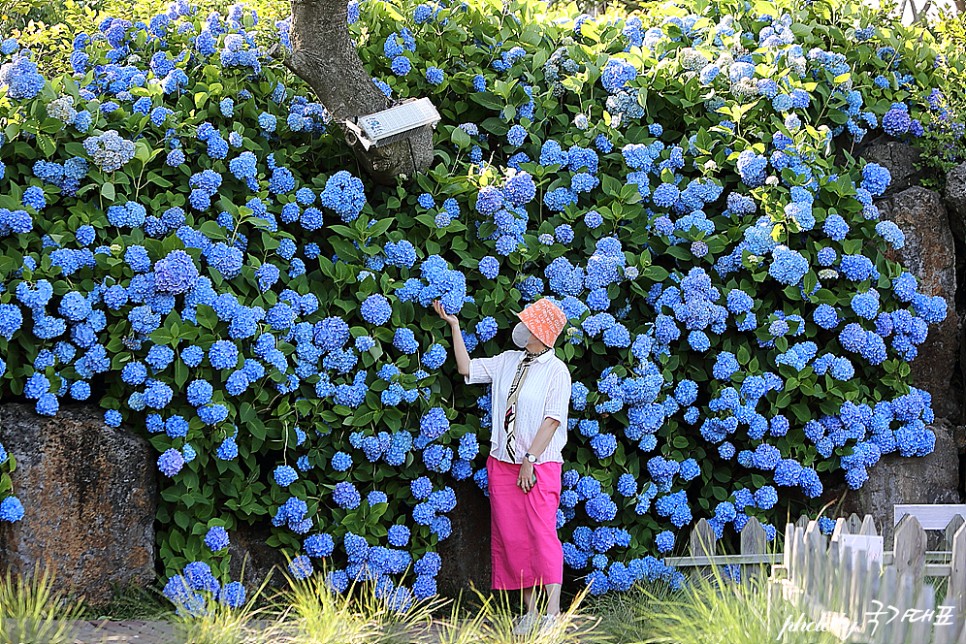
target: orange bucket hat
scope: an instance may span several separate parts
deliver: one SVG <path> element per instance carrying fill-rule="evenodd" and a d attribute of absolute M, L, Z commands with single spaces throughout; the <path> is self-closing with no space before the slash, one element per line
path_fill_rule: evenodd
<path fill-rule="evenodd" d="M 516 314 L 535 337 L 548 347 L 552 347 L 567 322 L 567 317 L 563 310 L 548 298 L 544 297 L 526 306 L 521 312 Z"/>

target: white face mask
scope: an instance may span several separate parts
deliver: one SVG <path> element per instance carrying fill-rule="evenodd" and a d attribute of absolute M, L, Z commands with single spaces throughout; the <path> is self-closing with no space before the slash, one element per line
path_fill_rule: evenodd
<path fill-rule="evenodd" d="M 515 345 L 521 349 L 526 347 L 531 337 L 531 333 L 524 323 L 522 321 L 517 323 L 512 332 L 512 339 Z"/>

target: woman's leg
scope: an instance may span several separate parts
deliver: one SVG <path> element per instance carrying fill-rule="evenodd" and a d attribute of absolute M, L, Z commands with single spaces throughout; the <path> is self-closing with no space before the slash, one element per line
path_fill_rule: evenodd
<path fill-rule="evenodd" d="M 545 614 L 552 615 L 556 615 L 560 613 L 560 602 L 562 585 L 558 583 L 551 583 L 544 586 L 535 586 L 522 589 L 523 597 L 528 612 L 532 613 L 537 612 L 538 608 L 537 603 L 537 591 L 545 588 L 547 592 L 547 601 Z"/>
<path fill-rule="evenodd" d="M 523 599 L 528 613 L 535 613 L 537 609 L 535 605 L 535 587 L 532 586 L 522 589 Z"/>
<path fill-rule="evenodd" d="M 551 615 L 558 615 L 560 612 L 560 601 L 562 584 L 554 583 L 546 586 L 548 593 L 548 601 L 546 614 Z"/>

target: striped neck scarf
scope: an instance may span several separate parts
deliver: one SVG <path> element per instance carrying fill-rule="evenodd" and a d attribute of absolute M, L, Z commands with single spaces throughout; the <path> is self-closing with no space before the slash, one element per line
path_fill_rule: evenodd
<path fill-rule="evenodd" d="M 539 357 L 551 349 L 549 347 L 535 354 L 528 351 L 519 364 L 509 390 L 504 421 L 505 438 L 506 442 L 505 446 L 508 454 L 513 462 L 516 462 L 516 456 L 515 433 L 514 429 L 516 413 L 516 404 L 520 391 L 528 373 L 530 365 Z"/>

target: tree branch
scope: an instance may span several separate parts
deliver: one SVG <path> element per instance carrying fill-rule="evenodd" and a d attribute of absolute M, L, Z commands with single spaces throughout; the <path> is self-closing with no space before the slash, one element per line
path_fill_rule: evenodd
<path fill-rule="evenodd" d="M 289 69 L 308 83 L 336 122 L 341 123 L 354 118 L 383 110 L 390 106 L 389 101 L 375 85 L 363 65 L 348 31 L 346 0 L 292 0 L 292 18 L 291 33 L 292 53 L 284 62 Z M 397 176 L 408 177 L 429 167 L 433 157 L 432 130 L 428 127 L 421 128 L 410 139 L 366 151 L 352 132 L 343 127 L 344 136 L 365 169 L 379 183 L 394 185 Z"/>

